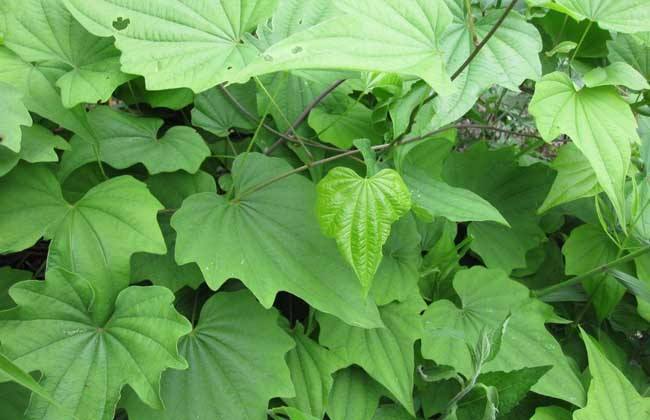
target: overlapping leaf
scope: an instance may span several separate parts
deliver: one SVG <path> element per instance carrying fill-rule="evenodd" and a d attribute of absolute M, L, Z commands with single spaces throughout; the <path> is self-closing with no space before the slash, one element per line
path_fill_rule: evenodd
<path fill-rule="evenodd" d="M 13 87 L 4 83 L 0 83 L 0 116 L 0 146 L 15 152 L 19 152 L 21 147 L 21 126 L 32 126 L 32 121 L 31 116 L 22 101 L 22 95 L 20 91 Z"/>

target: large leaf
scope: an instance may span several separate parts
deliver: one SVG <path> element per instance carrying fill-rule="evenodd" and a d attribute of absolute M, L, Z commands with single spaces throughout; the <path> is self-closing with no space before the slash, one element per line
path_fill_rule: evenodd
<path fill-rule="evenodd" d="M 629 33 L 650 31 L 650 4 L 645 0 L 619 0 L 613 1 L 591 0 L 555 0 L 558 6 L 557 9 L 567 13 L 577 20 L 588 19 L 598 23 L 602 28 L 614 31 Z"/>
<path fill-rule="evenodd" d="M 589 87 L 608 86 L 623 86 L 633 90 L 641 91 L 646 89 L 650 89 L 650 86 L 645 77 L 641 74 L 632 66 L 622 61 L 617 61 L 605 67 L 597 67 L 584 74 L 583 79 L 585 86 Z"/>
<path fill-rule="evenodd" d="M 48 67 L 54 67 L 61 70 L 55 84 L 60 88 L 63 104 L 68 108 L 84 102 L 94 103 L 98 101 L 107 101 L 117 86 L 134 77 L 120 72 L 119 51 L 114 48 L 112 40 L 91 35 L 78 23 L 66 9 L 61 0 L 10 0 L 4 5 L 6 31 L 4 35 L 4 44 L 27 62 L 46 63 Z"/>
<path fill-rule="evenodd" d="M 650 79 L 650 54 L 647 53 L 650 48 L 649 43 L 645 43 L 635 35 L 619 34 L 614 40 L 606 42 L 609 53 L 608 58 L 611 62 L 625 62 L 641 73 L 646 79 Z M 650 35 L 646 34 L 645 37 L 650 39 Z"/>
<path fill-rule="evenodd" d="M 60 270 L 50 270 L 46 281 L 25 281 L 14 286 L 10 292 L 18 307 L 0 313 L 0 331 L 4 353 L 20 368 L 27 371 L 39 370 L 45 375 L 40 385 L 67 410 L 71 410 L 79 419 L 112 419 L 122 386 L 129 385 L 145 403 L 159 409 L 163 407 L 159 394 L 161 372 L 168 368 L 182 369 L 188 366 L 178 354 L 176 345 L 179 338 L 190 331 L 189 322 L 175 311 L 172 304 L 174 297 L 169 290 L 159 287 L 130 287 L 123 290 L 114 302 L 114 310 L 106 321 L 99 323 L 94 320 L 92 314 L 97 301 L 90 283 L 78 276 Z M 33 396 L 26 417 L 30 419 L 49 419 L 68 418 L 40 397 Z"/>
<path fill-rule="evenodd" d="M 148 191 L 145 185 L 129 176 L 114 178 L 100 184 L 90 190 L 76 203 L 70 204 L 63 197 L 59 183 L 51 172 L 44 166 L 20 164 L 11 173 L 0 179 L 0 206 L 2 213 L 0 220 L 0 252 L 10 252 L 22 250 L 32 245 L 41 237 L 52 239 L 47 267 L 62 267 L 88 278 L 95 290 L 96 300 L 93 315 L 98 322 L 107 318 L 111 312 L 115 297 L 128 283 L 129 261 L 132 254 L 138 252 L 165 253 L 165 244 L 156 220 L 156 213 L 162 206 Z M 113 275 L 106 275 L 105 269 L 110 269 Z"/>
<path fill-rule="evenodd" d="M 539 213 L 543 213 L 553 207 L 585 197 L 590 197 L 598 194 L 601 190 L 595 173 L 589 162 L 586 158 L 574 144 L 568 143 L 560 148 L 557 156 L 551 164 L 551 167 L 557 171 L 557 175 L 551 188 L 546 198 L 538 210 Z"/>
<path fill-rule="evenodd" d="M 32 126 L 32 121 L 31 116 L 22 101 L 22 95 L 20 91 L 13 87 L 4 83 L 0 83 L 0 121 L 0 145 L 9 149 L 15 152 L 19 152 L 21 147 L 21 126 Z"/>
<path fill-rule="evenodd" d="M 428 130 L 438 128 L 456 120 L 469 111 L 483 91 L 496 84 L 517 92 L 520 84 L 527 79 L 537 80 L 541 75 L 541 65 L 538 54 L 542 49 L 542 40 L 536 28 L 516 12 L 511 12 L 491 38 L 469 65 L 454 81 L 454 92 L 448 96 L 440 96 L 433 100 L 431 108 L 436 113 L 426 126 Z M 453 14 L 453 21 L 441 42 L 445 57 L 447 68 L 454 70 L 459 68 L 475 48 L 465 9 L 466 2 L 462 0 L 444 0 Z M 496 24 L 504 11 L 492 9 L 474 23 L 473 28 L 479 40 L 483 39 Z M 426 108 L 420 118 L 427 113 Z"/>
<path fill-rule="evenodd" d="M 286 291 L 302 298 L 315 308 L 334 315 L 353 325 L 372 327 L 381 325 L 377 310 L 371 301 L 363 298 L 361 289 L 352 272 L 338 254 L 335 244 L 320 233 L 314 212 L 316 197 L 314 184 L 299 175 L 292 175 L 252 192 L 247 191 L 274 177 L 287 172 L 291 167 L 282 160 L 251 153 L 238 156 L 233 165 L 233 197 L 218 196 L 212 193 L 200 193 L 188 197 L 172 218 L 171 225 L 177 231 L 176 258 L 179 265 L 196 261 L 210 287 L 216 289 L 230 278 L 238 278 L 250 289 L 265 307 L 271 307 L 278 291 Z"/>
<path fill-rule="evenodd" d="M 277 0 L 197 0 L 145 0 L 134 2 L 127 2 L 116 0 L 100 0 L 90 3 L 84 0 L 63 0 L 70 11 L 85 28 L 96 35 L 106 37 L 115 36 L 115 44 L 122 53 L 121 62 L 123 71 L 144 76 L 148 90 L 188 87 L 197 93 L 228 80 L 256 55 L 256 49 L 245 40 L 245 33 L 272 14 L 277 4 Z"/>
<path fill-rule="evenodd" d="M 327 408 L 327 413 L 330 419 L 335 420 L 371 420 L 376 412 L 380 397 L 384 391 L 381 386 L 360 369 L 353 366 L 340 371 L 336 373 L 333 386 L 330 397 L 330 401 Z"/>
<path fill-rule="evenodd" d="M 391 169 L 384 169 L 369 177 L 363 178 L 351 169 L 343 167 L 338 167 L 329 171 L 326 177 L 318 183 L 317 213 L 319 223 L 325 235 L 335 238 L 340 251 L 347 261 L 353 268 L 365 293 L 370 289 L 375 273 L 382 259 L 382 248 L 389 236 L 391 225 L 401 217 L 410 209 L 411 203 L 410 192 L 397 172 Z"/>
<path fill-rule="evenodd" d="M 318 317 L 321 328 L 319 342 L 328 347 L 344 361 L 346 365 L 356 364 L 363 368 L 371 377 L 384 386 L 409 413 L 414 414 L 412 394 L 414 365 L 413 343 L 422 336 L 422 327 L 419 314 L 424 308 L 424 303 L 419 296 L 412 296 L 409 300 L 380 307 L 382 319 L 386 327 L 367 330 L 346 325 L 331 316 L 324 315 Z"/>
<path fill-rule="evenodd" d="M 238 76 L 238 80 L 261 74 L 290 69 L 342 69 L 401 73 L 421 77 L 435 89 L 444 95 L 452 90 L 449 77 L 446 73 L 440 38 L 451 21 L 451 14 L 443 1 L 431 2 L 424 0 L 334 0 L 339 11 L 337 15 L 304 31 L 296 33 L 268 48 Z"/>
<path fill-rule="evenodd" d="M 585 393 L 579 378 L 557 341 L 546 329 L 545 323 L 554 318 L 552 309 L 539 301 L 529 297 L 530 292 L 525 286 L 511 280 L 499 270 L 489 270 L 482 267 L 475 267 L 455 274 L 454 288 L 460 297 L 462 304 L 460 308 L 448 300 L 436 300 L 424 313 L 424 334 L 422 340 L 422 355 L 440 364 L 452 366 L 468 378 L 474 371 L 468 346 L 475 346 L 483 329 L 493 330 L 501 325 L 507 316 L 511 315 L 502 339 L 500 350 L 495 359 L 484 366 L 483 372 L 503 371 L 507 372 L 528 367 L 552 366 L 551 370 L 540 379 L 532 388 L 534 392 L 565 400 L 579 406 L 584 405 Z"/>
<path fill-rule="evenodd" d="M 278 326 L 278 315 L 276 311 L 263 309 L 247 290 L 229 293 L 218 293 L 209 299 L 202 308 L 198 323 L 191 333 L 181 339 L 179 346 L 181 356 L 188 360 L 189 369 L 182 371 L 168 371 L 162 377 L 161 392 L 165 407 L 165 411 L 158 411 L 144 405 L 131 395 L 127 399 L 125 404 L 130 418 L 136 420 L 158 418 L 166 420 L 189 418 L 198 420 L 219 419 L 266 419 L 268 400 L 274 397 L 288 397 L 294 393 L 284 355 L 294 346 L 293 340 Z"/>
<path fill-rule="evenodd" d="M 544 139 L 549 142 L 561 134 L 567 134 L 588 160 L 595 172 L 601 186 L 614 205 L 621 224 L 625 221 L 625 206 L 624 187 L 625 179 L 630 162 L 631 143 L 640 141 L 636 131 L 636 121 L 627 103 L 619 96 L 614 87 L 608 86 L 577 89 L 565 73 L 555 72 L 545 76 L 536 86 L 535 93 L 529 105 L 529 111 L 535 118 L 538 130 Z"/>
<path fill-rule="evenodd" d="M 562 249 L 566 263 L 566 274 L 573 275 L 583 274 L 597 267 L 608 263 L 616 259 L 619 255 L 619 249 L 599 226 L 583 225 L 572 230 Z M 622 298 L 627 289 L 608 273 L 603 273 L 592 276 L 584 281 L 583 285 L 591 297 L 597 315 L 600 320 L 604 319 L 611 313 Z"/>
<path fill-rule="evenodd" d="M 191 173 L 195 173 L 204 159 L 210 154 L 210 150 L 201 137 L 193 128 L 185 126 L 176 126 L 169 128 L 159 139 L 158 132 L 163 124 L 162 120 L 155 118 L 141 118 L 103 106 L 100 106 L 88 113 L 88 121 L 94 133 L 96 145 L 78 136 L 73 138 L 71 143 L 72 149 L 64 154 L 59 175 L 63 180 L 76 169 L 97 159 L 97 153 L 101 160 L 118 169 L 123 169 L 141 162 L 151 174 L 181 170 Z"/>
<path fill-rule="evenodd" d="M 574 412 L 573 419 L 578 420 L 595 420 L 606 419 L 633 420 L 650 418 L 650 399 L 641 397 L 629 380 L 609 361 L 592 337 L 581 329 L 581 334 L 587 350 L 591 380 L 588 393 L 587 404 L 584 408 Z"/>

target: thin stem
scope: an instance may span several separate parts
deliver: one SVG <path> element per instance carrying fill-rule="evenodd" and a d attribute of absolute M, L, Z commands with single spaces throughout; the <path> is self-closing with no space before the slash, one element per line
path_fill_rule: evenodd
<path fill-rule="evenodd" d="M 474 45 L 477 45 L 478 41 L 477 33 L 476 32 L 474 22 L 474 17 L 472 13 L 472 9 L 471 0 L 465 0 L 465 6 L 467 14 L 466 19 L 467 17 L 467 22 L 471 38 Z"/>
<path fill-rule="evenodd" d="M 586 37 L 586 36 L 590 29 L 593 23 L 593 21 L 589 21 L 589 22 L 578 43 L 568 63 L 572 63 L 577 54 L 581 47 Z"/>
<path fill-rule="evenodd" d="M 309 103 L 302 112 L 284 133 L 288 135 L 291 130 L 295 135 L 295 129 L 299 127 L 306 119 L 311 111 L 332 92 L 346 80 L 344 79 L 337 80 Z M 285 137 L 279 137 L 270 147 L 266 149 L 265 154 L 269 155 L 280 146 L 289 140 Z"/>
<path fill-rule="evenodd" d="M 650 250 L 650 245 L 647 245 L 627 255 L 616 259 L 593 269 L 583 274 L 564 281 L 563 282 L 532 292 L 537 297 L 543 297 L 559 290 L 579 284 L 584 280 L 589 278 L 594 275 L 607 272 L 612 267 L 617 266 L 632 260 L 649 252 Z"/>

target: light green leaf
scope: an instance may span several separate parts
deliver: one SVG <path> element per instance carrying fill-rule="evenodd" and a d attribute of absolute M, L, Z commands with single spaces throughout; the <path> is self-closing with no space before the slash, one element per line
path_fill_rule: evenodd
<path fill-rule="evenodd" d="M 68 142 L 50 131 L 39 125 L 33 125 L 30 127 L 22 127 L 22 135 L 21 148 L 20 152 L 16 153 L 5 147 L 0 145 L 0 176 L 4 175 L 16 166 L 21 159 L 25 161 L 33 163 L 44 162 L 54 162 L 58 161 L 58 156 L 54 149 L 68 150 L 70 147 Z"/>
<path fill-rule="evenodd" d="M 601 190 L 595 173 L 588 160 L 573 143 L 567 143 L 559 149 L 558 155 L 553 161 L 550 166 L 557 171 L 557 175 L 546 198 L 538 210 L 538 213 L 542 213 L 556 206 L 582 198 L 597 195 Z"/>
<path fill-rule="evenodd" d="M 454 90 L 451 95 L 439 96 L 431 102 L 431 110 L 435 110 L 435 115 L 427 122 L 425 131 L 429 131 L 455 121 L 470 110 L 483 91 L 494 85 L 498 85 L 517 92 L 520 84 L 527 79 L 538 80 L 542 72 L 539 54 L 542 49 L 542 39 L 536 28 L 516 12 L 511 12 L 492 37 L 468 66 L 453 82 Z M 465 12 L 465 2 L 461 0 L 444 0 L 453 14 L 453 21 L 441 42 L 447 68 L 451 70 L 458 69 L 475 48 Z M 482 40 L 495 25 L 504 12 L 500 10 L 490 9 L 485 15 L 475 20 L 474 29 L 478 39 Z"/>
<path fill-rule="evenodd" d="M 50 67 L 55 67 L 61 70 L 61 74 L 57 77 L 56 84 L 60 89 L 63 105 L 69 108 L 84 102 L 93 103 L 100 101 L 107 101 L 116 87 L 134 77 L 120 71 L 119 52 L 114 46 L 111 39 L 96 37 L 87 32 L 71 15 L 60 0 L 9 0 L 5 6 L 5 25 L 4 44 L 26 61 L 45 64 Z"/>
<path fill-rule="evenodd" d="M 354 366 L 352 366 L 336 373 L 334 380 L 334 384 L 330 396 L 330 400 L 327 409 L 327 413 L 330 419 L 335 420 L 371 420 L 378 407 L 380 397 L 384 391 L 381 386 L 360 369 Z"/>
<path fill-rule="evenodd" d="M 625 207 L 624 186 L 626 174 L 630 164 L 631 148 L 630 143 L 639 142 L 639 138 L 636 132 L 636 121 L 627 103 L 619 96 L 614 87 L 609 86 L 577 89 L 565 73 L 555 72 L 545 76 L 536 86 L 535 93 L 529 105 L 529 111 L 535 118 L 538 130 L 548 143 L 561 134 L 567 134 L 589 161 L 603 189 L 612 202 L 621 224 L 625 225 Z"/>
<path fill-rule="evenodd" d="M 231 129 L 236 128 L 246 130 L 254 130 L 257 126 L 250 118 L 245 115 L 237 108 L 232 103 L 219 88 L 217 87 L 207 90 L 196 96 L 194 107 L 191 112 L 192 120 L 193 125 L 203 128 L 220 137 L 227 137 Z M 228 87 L 229 93 L 233 95 L 243 107 L 249 111 L 257 119 L 259 118 L 257 114 L 257 104 L 255 98 L 255 84 L 250 82 L 242 85 L 232 85 Z"/>
<path fill-rule="evenodd" d="M 610 85 L 614 86 L 621 85 L 633 90 L 639 90 L 650 89 L 650 86 L 643 75 L 627 63 L 618 61 L 613 63 L 606 67 L 597 67 L 585 74 L 583 78 L 584 82 L 587 87 L 591 87 L 606 86 Z"/>
<path fill-rule="evenodd" d="M 125 406 L 131 419 L 138 420 L 148 420 L 154 418 L 165 420 L 188 418 L 200 420 L 223 419 L 266 419 L 268 400 L 274 397 L 289 397 L 294 392 L 284 355 L 294 346 L 294 341 L 278 326 L 278 312 L 274 309 L 265 311 L 248 291 L 229 292 L 217 293 L 204 304 L 197 324 L 190 334 L 182 338 L 179 345 L 180 354 L 188 361 L 189 369 L 182 371 L 167 371 L 162 378 L 162 400 L 166 407 L 164 411 L 157 411 L 142 404 L 132 394 L 127 397 Z"/>
<path fill-rule="evenodd" d="M 599 420 L 603 419 L 636 420 L 650 417 L 650 399 L 641 397 L 635 388 L 628 380 L 604 355 L 596 342 L 581 328 L 581 335 L 586 347 L 589 361 L 589 372 L 591 377 L 586 406 L 573 413 L 573 420 Z"/>
<path fill-rule="evenodd" d="M 100 106 L 88 113 L 88 120 L 94 132 L 97 146 L 80 137 L 74 137 L 71 142 L 72 149 L 64 154 L 59 173 L 59 178 L 64 179 L 76 169 L 97 159 L 95 149 L 97 147 L 100 159 L 118 169 L 127 168 L 137 163 L 142 163 L 151 174 L 181 170 L 191 173 L 195 173 L 205 158 L 210 155 L 210 150 L 201 137 L 193 128 L 186 126 L 175 126 L 168 129 L 162 137 L 158 138 L 158 133 L 164 121 L 156 118 L 141 118 L 103 106 Z"/>
<path fill-rule="evenodd" d="M 382 247 L 388 238 L 392 224 L 405 214 L 411 207 L 410 192 L 397 172 L 391 169 L 384 169 L 370 177 L 362 178 L 353 170 L 343 167 L 338 167 L 331 170 L 318 184 L 317 213 L 318 221 L 325 235 L 335 238 L 340 252 L 353 268 L 365 294 L 370 289 L 374 276 L 382 258 Z"/>
<path fill-rule="evenodd" d="M 339 12 L 336 16 L 303 31 L 294 34 L 263 51 L 260 56 L 243 70 L 234 81 L 243 81 L 253 76 L 282 70 L 301 69 L 342 69 L 399 73 L 421 77 L 441 94 L 448 94 L 451 90 L 450 78 L 446 73 L 440 39 L 451 21 L 451 14 L 443 2 L 431 2 L 424 0 L 334 0 Z"/>
<path fill-rule="evenodd" d="M 532 420 L 571 420 L 572 416 L 571 412 L 562 407 L 554 406 L 546 406 L 544 407 L 538 407 L 535 411 L 535 413 L 531 419 Z"/>
<path fill-rule="evenodd" d="M 625 62 L 642 74 L 646 79 L 650 79 L 650 54 L 647 53 L 650 49 L 650 45 L 644 43 L 637 37 L 633 35 L 622 34 L 618 34 L 615 39 L 607 42 L 607 48 L 609 52 L 608 58 L 610 62 L 614 63 L 619 62 Z"/>
<path fill-rule="evenodd" d="M 319 419 L 323 417 L 325 409 L 328 403 L 328 397 L 333 384 L 332 374 L 338 368 L 340 363 L 332 353 L 305 335 L 299 327 L 291 333 L 297 346 L 290 351 L 286 357 L 296 394 L 294 398 L 284 398 L 287 404 Z"/>
<path fill-rule="evenodd" d="M 373 127 L 372 118 L 372 111 L 362 104 L 353 101 L 342 113 L 330 113 L 323 107 L 317 107 L 310 112 L 308 119 L 308 123 L 311 128 L 318 133 L 318 136 L 322 141 L 327 142 L 341 148 L 347 149 L 351 147 L 354 139 L 367 138 L 376 142 L 381 139 L 381 134 Z"/>
<path fill-rule="evenodd" d="M 277 407 L 269 410 L 268 414 L 275 420 L 283 420 L 287 418 L 290 420 L 318 420 L 318 418 L 305 413 L 295 408 L 291 407 Z M 277 414 L 282 415 L 277 417 Z"/>
<path fill-rule="evenodd" d="M 616 259 L 619 255 L 619 249 L 599 226 L 583 225 L 572 230 L 562 249 L 566 264 L 565 269 L 567 275 L 578 275 L 583 274 L 601 265 L 606 264 Z M 611 313 L 622 298 L 626 290 L 617 280 L 607 273 L 595 275 L 584 281 L 583 285 L 592 298 L 594 307 L 599 319 L 603 320 Z"/>
<path fill-rule="evenodd" d="M 366 330 L 356 327 L 351 327 L 328 315 L 318 316 L 320 327 L 319 341 L 330 349 L 348 365 L 355 364 L 363 368 L 371 377 L 384 386 L 409 413 L 414 414 L 412 394 L 414 365 L 413 343 L 422 336 L 422 327 L 419 313 L 426 307 L 420 296 L 412 296 L 406 301 L 387 305 L 380 308 L 381 317 L 386 327 Z"/>
<path fill-rule="evenodd" d="M 457 273 L 454 279 L 454 288 L 460 297 L 462 304 L 461 309 L 447 300 L 437 300 L 423 313 L 424 333 L 422 340 L 422 353 L 425 358 L 433 360 L 437 363 L 452 366 L 468 378 L 473 372 L 471 358 L 467 345 L 475 345 L 483 329 L 495 329 L 510 312 L 511 317 L 502 340 L 501 348 L 495 359 L 484 366 L 483 372 L 508 371 L 537 366 L 552 366 L 551 370 L 540 379 L 531 389 L 535 392 L 570 402 L 581 407 L 585 399 L 584 390 L 577 374 L 558 343 L 545 327 L 545 323 L 555 318 L 551 307 L 529 297 L 530 291 L 522 285 L 510 279 L 499 270 L 489 270 L 482 267 L 476 267 Z"/>
<path fill-rule="evenodd" d="M 0 220 L 0 252 L 14 252 L 30 247 L 41 237 L 52 240 L 48 257 L 48 270 L 53 267 L 61 267 L 88 278 L 95 292 L 96 301 L 93 313 L 99 323 L 110 315 L 115 297 L 128 283 L 129 261 L 132 254 L 138 252 L 165 253 L 165 244 L 156 220 L 156 213 L 162 206 L 148 191 L 145 185 L 129 176 L 114 178 L 102 183 L 91 189 L 76 203 L 70 204 L 63 198 L 61 187 L 53 174 L 45 166 L 20 164 L 11 172 L 0 180 L 0 207 L 3 211 L 3 216 Z M 111 270 L 111 276 L 105 273 L 106 268 Z"/>
<path fill-rule="evenodd" d="M 161 372 L 168 368 L 182 369 L 188 366 L 178 354 L 176 345 L 179 338 L 190 331 L 189 322 L 175 311 L 172 304 L 174 297 L 169 290 L 159 287 L 128 287 L 117 296 L 111 317 L 100 324 L 93 319 L 92 313 L 98 301 L 89 282 L 73 274 L 58 270 L 49 270 L 46 281 L 25 281 L 14 286 L 10 293 L 18 306 L 14 309 L 0 313 L 0 332 L 2 336 L 3 352 L 20 368 L 27 371 L 39 370 L 45 375 L 40 385 L 67 410 L 71 410 L 80 419 L 112 419 L 122 386 L 128 385 L 148 404 L 159 409 L 163 406 L 159 394 Z M 32 419 L 49 419 L 68 418 L 39 397 L 33 397 L 26 417 Z"/>
<path fill-rule="evenodd" d="M 21 126 L 32 126 L 32 119 L 28 111 L 22 101 L 22 95 L 20 91 L 13 87 L 4 83 L 0 83 L 0 146 L 4 146 L 14 152 L 19 152 L 21 148 Z"/>
<path fill-rule="evenodd" d="M 314 212 L 316 197 L 314 185 L 301 175 L 292 175 L 253 192 L 248 190 L 292 169 L 285 161 L 252 153 L 238 156 L 233 165 L 233 198 L 207 193 L 196 194 L 187 198 L 172 218 L 171 225 L 177 231 L 176 260 L 178 264 L 197 262 L 210 288 L 216 289 L 230 278 L 240 279 L 255 295 L 265 307 L 270 308 L 278 291 L 287 291 L 303 299 L 316 309 L 332 314 L 351 324 L 366 327 L 382 326 L 377 310 L 371 301 L 363 298 L 361 288 L 353 273 L 339 256 L 334 243 L 320 233 Z M 247 196 L 240 197 L 246 191 Z"/>
<path fill-rule="evenodd" d="M 140 103 L 147 103 L 154 108 L 168 108 L 174 110 L 180 110 L 193 103 L 195 99 L 194 92 L 186 88 L 168 89 L 152 91 L 146 89 L 144 78 L 140 77 L 123 85 L 116 91 L 115 96 L 122 100 L 128 105 L 132 105 Z"/>
<path fill-rule="evenodd" d="M 650 31 L 650 4 L 645 0 L 620 0 L 612 1 L 590 0 L 555 0 L 559 6 L 558 10 L 563 11 L 579 21 L 586 19 L 596 22 L 604 29 L 620 32 L 628 33 Z"/>
<path fill-rule="evenodd" d="M 561 41 L 554 47 L 550 50 L 544 53 L 547 57 L 551 57 L 557 54 L 567 54 L 572 51 L 577 47 L 577 43 L 572 41 Z"/>
<path fill-rule="evenodd" d="M 257 52 L 254 46 L 245 41 L 244 34 L 272 14 L 277 4 L 277 0 L 200 0 L 196 1 L 178 0 L 146 0 L 126 3 L 118 0 L 96 0 L 91 4 L 84 0 L 63 0 L 68 9 L 85 28 L 95 35 L 105 37 L 114 36 L 117 48 L 122 51 L 121 62 L 123 72 L 145 76 L 147 89 L 152 90 L 186 87 L 198 93 L 232 78 L 246 63 L 255 57 Z"/>
<path fill-rule="evenodd" d="M 204 280 L 199 267 L 194 263 L 178 265 L 175 260 L 175 251 L 176 233 L 170 226 L 171 211 L 158 214 L 158 220 L 167 248 L 167 254 L 161 255 L 142 253 L 135 253 L 131 259 L 131 281 L 149 279 L 154 284 L 167 287 L 175 292 L 185 286 L 195 288 L 201 284 Z M 195 174 L 189 174 L 182 172 L 154 175 L 147 180 L 147 185 L 154 196 L 169 210 L 178 208 L 182 205 L 182 201 L 190 195 L 203 192 L 211 192 L 216 194 L 216 187 L 214 178 L 205 172 L 200 171 Z"/>

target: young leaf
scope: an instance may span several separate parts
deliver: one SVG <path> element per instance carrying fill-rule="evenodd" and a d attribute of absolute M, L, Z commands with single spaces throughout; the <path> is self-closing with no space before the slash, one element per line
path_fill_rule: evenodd
<path fill-rule="evenodd" d="M 217 293 L 204 304 L 197 324 L 190 334 L 181 339 L 179 349 L 181 356 L 188 360 L 189 369 L 181 371 L 168 371 L 163 375 L 161 384 L 162 400 L 166 407 L 164 411 L 154 410 L 158 407 L 148 407 L 137 400 L 133 394 L 128 396 L 125 403 L 129 417 L 135 420 L 146 420 L 154 418 L 169 420 L 182 418 L 205 419 L 265 419 L 268 400 L 274 397 L 288 397 L 294 394 L 293 388 L 284 355 L 294 346 L 293 340 L 278 326 L 278 313 L 274 310 L 264 310 L 248 291 Z"/>
<path fill-rule="evenodd" d="M 581 328 L 581 335 L 586 347 L 589 361 L 589 372 L 592 378 L 589 388 L 586 407 L 576 411 L 572 418 L 576 420 L 596 420 L 605 419 L 636 420 L 650 417 L 650 399 L 641 397 L 635 388 L 621 372 L 605 357 L 595 341 Z"/>
<path fill-rule="evenodd" d="M 163 124 L 162 120 L 154 118 L 140 118 L 127 113 L 114 110 L 106 106 L 100 106 L 89 112 L 87 118 L 94 135 L 95 144 L 77 136 L 71 140 L 72 149 L 64 154 L 59 175 L 60 179 L 64 179 L 76 169 L 87 163 L 97 161 L 97 153 L 101 160 L 118 169 L 124 169 L 141 162 L 150 174 L 183 170 L 189 173 L 195 173 L 205 158 L 210 155 L 210 150 L 201 137 L 193 128 L 185 126 L 175 126 L 168 129 L 162 136 L 158 138 L 158 132 Z"/>
<path fill-rule="evenodd" d="M 120 71 L 120 56 L 111 39 L 96 37 L 87 32 L 72 16 L 66 9 L 62 1 L 30 0 L 8 0 L 4 14 L 6 29 L 4 35 L 4 44 L 26 61 L 45 64 L 60 71 L 55 84 L 60 89 L 63 106 L 70 108 L 84 102 L 91 103 L 107 101 L 118 86 L 134 77 Z"/>
<path fill-rule="evenodd" d="M 171 225 L 177 231 L 176 260 L 179 264 L 194 262 L 198 264 L 209 286 L 216 289 L 230 278 L 240 279 L 255 295 L 265 307 L 271 307 L 278 291 L 287 291 L 303 299 L 316 309 L 332 314 L 353 325 L 376 327 L 381 325 L 377 309 L 369 299 L 362 298 L 361 288 L 353 273 L 339 256 L 334 243 L 321 235 L 314 212 L 316 198 L 314 184 L 299 175 L 292 175 L 258 190 L 248 191 L 269 180 L 292 169 L 284 160 L 251 153 L 238 156 L 233 165 L 233 199 L 211 193 L 200 193 L 188 197 L 172 218 Z"/>
<path fill-rule="evenodd" d="M 22 93 L 14 87 L 0 82 L 0 116 L 0 145 L 5 147 L 14 152 L 19 152 L 21 148 L 21 126 L 32 126 L 32 119 L 28 111 L 22 101 Z"/>
<path fill-rule="evenodd" d="M 420 77 L 441 94 L 451 93 L 451 83 L 445 69 L 443 54 L 440 39 L 451 21 L 451 14 L 443 1 L 430 2 L 423 0 L 334 0 L 339 13 L 334 17 L 312 27 L 308 30 L 296 33 L 264 50 L 257 59 L 245 68 L 234 81 L 242 81 L 253 76 L 282 70 L 297 69 L 342 69 L 399 73 Z"/>
<path fill-rule="evenodd" d="M 364 293 L 368 292 L 382 257 L 382 248 L 390 233 L 391 225 L 406 213 L 411 207 L 410 192 L 397 172 L 391 169 L 384 169 L 371 176 L 362 178 L 350 168 L 338 167 L 329 171 L 326 177 L 318 183 L 317 213 L 319 223 L 325 235 L 335 238 L 340 252 L 353 268 L 361 284 Z"/>
<path fill-rule="evenodd" d="M 245 33 L 270 16 L 276 7 L 277 0 L 224 0 L 217 2 L 209 0 L 199 0 L 190 4 L 182 0 L 166 0 L 163 4 L 156 0 L 146 0 L 126 3 L 116 0 L 98 0 L 91 4 L 84 0 L 63 0 L 68 9 L 87 30 L 98 36 L 115 38 L 115 44 L 122 53 L 121 60 L 122 70 L 127 73 L 144 75 L 149 90 L 155 90 L 186 87 L 198 93 L 232 78 L 245 64 L 256 56 L 256 48 L 244 40 Z"/>
<path fill-rule="evenodd" d="M 2 336 L 3 352 L 21 369 L 29 371 L 39 370 L 45 375 L 40 385 L 65 408 L 81 419 L 111 420 L 123 385 L 129 385 L 145 403 L 159 409 L 163 407 L 159 395 L 161 372 L 168 368 L 182 369 L 188 366 L 178 354 L 176 345 L 179 338 L 190 331 L 190 323 L 175 311 L 172 305 L 174 297 L 169 290 L 159 287 L 128 287 L 120 293 L 114 303 L 114 311 L 106 322 L 98 323 L 93 320 L 92 313 L 97 302 L 93 289 L 88 281 L 71 273 L 60 270 L 50 270 L 45 281 L 27 281 L 19 283 L 11 289 L 10 293 L 18 307 L 0 313 L 0 332 Z M 66 417 L 41 397 L 34 396 L 28 410 L 28 417 L 38 419 Z"/>
<path fill-rule="evenodd" d="M 612 202 L 621 224 L 625 225 L 625 207 L 624 184 L 630 161 L 632 143 L 640 141 L 636 131 L 636 121 L 628 105 L 611 86 L 577 89 L 565 73 L 555 72 L 545 76 L 536 86 L 535 93 L 529 105 L 529 111 L 535 118 L 538 129 L 543 138 L 549 142 L 561 134 L 567 134 L 589 161 L 603 189 Z"/>
<path fill-rule="evenodd" d="M 412 394 L 414 365 L 413 343 L 422 336 L 422 327 L 419 314 L 424 309 L 424 303 L 419 296 L 415 296 L 404 302 L 393 303 L 380 308 L 382 320 L 387 327 L 365 330 L 360 328 L 347 326 L 331 316 L 324 315 L 318 317 L 321 328 L 319 340 L 322 344 L 328 347 L 344 361 L 346 365 L 356 364 L 363 368 L 371 377 L 384 386 L 409 413 L 414 414 Z"/>
<path fill-rule="evenodd" d="M 506 372 L 529 367 L 554 366 L 532 389 L 538 393 L 562 399 L 579 406 L 584 404 L 584 390 L 578 377 L 556 340 L 546 329 L 545 324 L 554 317 L 550 307 L 529 297 L 529 290 L 505 276 L 502 271 L 475 267 L 455 274 L 454 288 L 461 298 L 463 307 L 459 308 L 447 300 L 437 300 L 424 312 L 424 334 L 422 340 L 422 353 L 425 358 L 433 360 L 437 363 L 454 367 L 468 378 L 474 373 L 467 345 L 476 343 L 483 328 L 495 329 L 510 312 L 511 317 L 498 354 L 495 359 L 484 366 L 483 372 L 502 371 Z"/>

